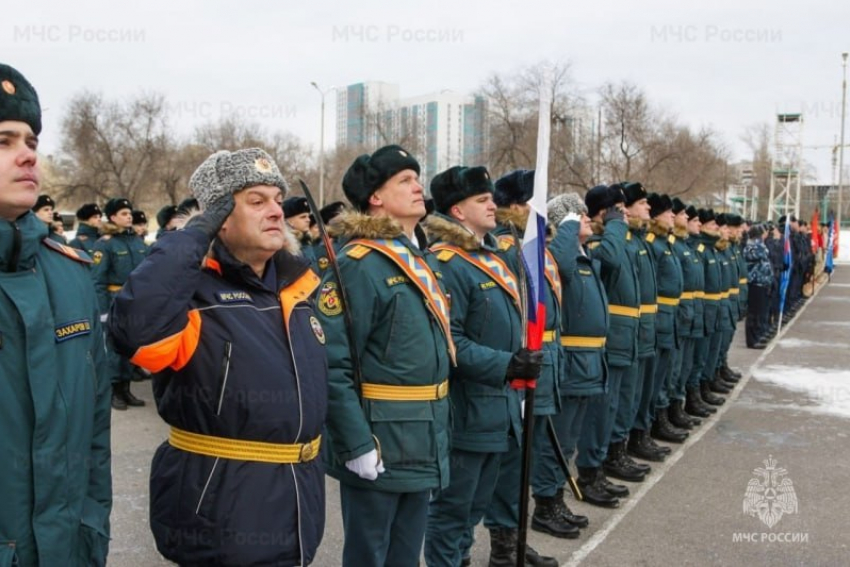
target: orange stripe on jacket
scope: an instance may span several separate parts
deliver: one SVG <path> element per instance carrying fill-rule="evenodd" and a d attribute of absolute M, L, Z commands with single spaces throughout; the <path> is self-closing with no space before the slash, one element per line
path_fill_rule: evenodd
<path fill-rule="evenodd" d="M 168 367 L 174 370 L 180 370 L 187 364 L 192 357 L 198 345 L 201 332 L 201 316 L 199 311 L 195 309 L 188 312 L 188 322 L 185 328 L 181 331 L 150 345 L 140 347 L 132 357 L 131 362 L 152 372 L 158 372 Z"/>
<path fill-rule="evenodd" d="M 292 312 L 298 303 L 307 300 L 320 283 L 318 276 L 314 273 L 312 269 L 308 269 L 298 280 L 281 291 L 279 296 L 282 307 L 285 327 L 287 332 L 289 332 L 289 323 Z"/>

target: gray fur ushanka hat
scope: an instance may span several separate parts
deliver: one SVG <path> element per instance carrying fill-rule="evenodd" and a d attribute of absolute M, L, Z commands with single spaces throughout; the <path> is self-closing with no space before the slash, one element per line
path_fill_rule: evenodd
<path fill-rule="evenodd" d="M 203 210 L 218 198 L 229 193 L 234 194 L 246 188 L 259 185 L 277 186 L 286 195 L 289 189 L 277 166 L 269 154 L 260 148 L 250 148 L 231 152 L 225 150 L 217 152 L 208 157 L 195 171 L 189 181 L 189 188 Z"/>

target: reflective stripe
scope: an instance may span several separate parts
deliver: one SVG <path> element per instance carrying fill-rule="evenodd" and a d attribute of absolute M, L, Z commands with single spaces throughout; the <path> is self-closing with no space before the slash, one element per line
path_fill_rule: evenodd
<path fill-rule="evenodd" d="M 208 456 L 235 460 L 285 464 L 297 463 L 310 461 L 318 456 L 321 443 L 321 435 L 308 443 L 284 444 L 234 439 L 194 433 L 172 427 L 169 437 L 169 444 L 178 449 Z"/>
<path fill-rule="evenodd" d="M 694 297 L 697 298 L 705 298 L 705 294 L 704 291 L 695 291 L 694 293 Z"/>
<path fill-rule="evenodd" d="M 658 303 L 662 305 L 673 306 L 678 306 L 680 301 L 680 300 L 676 298 L 672 298 L 664 297 L 659 296 L 657 299 Z"/>
<path fill-rule="evenodd" d="M 730 296 L 730 291 L 728 290 L 724 292 L 720 293 L 721 299 L 728 299 Z"/>
<path fill-rule="evenodd" d="M 696 298 L 697 296 L 696 294 L 701 292 L 683 292 L 680 298 L 680 300 L 691 300 Z"/>
<path fill-rule="evenodd" d="M 109 284 L 107 287 L 107 291 L 112 292 L 117 292 L 121 290 L 123 286 L 118 284 Z"/>
<path fill-rule="evenodd" d="M 704 299 L 714 301 L 718 301 L 722 299 L 723 298 L 721 293 L 704 293 L 703 296 Z"/>
<path fill-rule="evenodd" d="M 657 304 L 642 304 L 640 307 L 640 315 L 647 314 L 653 314 L 657 313 L 658 309 Z"/>
<path fill-rule="evenodd" d="M 606 342 L 606 337 L 594 337 L 572 336 L 563 336 L 561 339 L 561 345 L 565 347 L 601 348 L 605 346 Z"/>
<path fill-rule="evenodd" d="M 737 295 L 740 293 L 740 289 L 738 288 L 732 288 L 729 293 L 732 295 Z"/>
<path fill-rule="evenodd" d="M 554 330 L 547 330 L 543 332 L 543 337 L 542 341 L 545 343 L 553 342 L 555 339 L 556 335 L 556 331 Z"/>
<path fill-rule="evenodd" d="M 639 308 L 616 305 L 609 305 L 608 310 L 610 314 L 623 316 L 635 318 L 639 318 L 640 314 Z"/>
<path fill-rule="evenodd" d="M 407 386 L 365 383 L 361 384 L 361 391 L 363 398 L 372 400 L 391 401 L 434 401 L 447 397 L 449 390 L 449 382 L 446 380 L 439 384 L 419 386 Z"/>
<path fill-rule="evenodd" d="M 739 284 L 746 284 L 748 283 L 748 279 L 745 277 L 739 279 Z"/>

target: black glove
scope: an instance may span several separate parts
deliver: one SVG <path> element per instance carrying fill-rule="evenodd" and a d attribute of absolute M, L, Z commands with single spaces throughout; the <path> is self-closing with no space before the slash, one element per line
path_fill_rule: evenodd
<path fill-rule="evenodd" d="M 211 240 L 215 237 L 227 218 L 234 209 L 235 203 L 232 193 L 227 193 L 209 204 L 203 213 L 193 216 L 187 223 L 184 228 L 195 228 L 201 231 Z"/>
<path fill-rule="evenodd" d="M 539 350 L 533 351 L 526 348 L 522 348 L 514 353 L 508 365 L 506 373 L 506 380 L 521 379 L 534 379 L 539 376 L 543 362 L 543 351 Z"/>

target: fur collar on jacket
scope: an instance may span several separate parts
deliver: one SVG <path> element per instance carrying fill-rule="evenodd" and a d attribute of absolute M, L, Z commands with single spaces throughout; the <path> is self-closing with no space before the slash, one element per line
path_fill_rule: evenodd
<path fill-rule="evenodd" d="M 426 221 L 426 226 L 429 236 L 433 242 L 441 242 L 458 247 L 465 251 L 477 251 L 482 249 L 482 245 L 478 238 L 459 223 L 439 214 L 435 214 L 428 217 Z M 493 238 L 490 234 L 489 239 Z"/>

